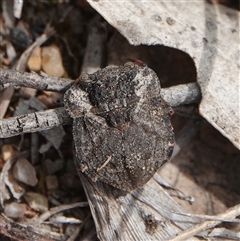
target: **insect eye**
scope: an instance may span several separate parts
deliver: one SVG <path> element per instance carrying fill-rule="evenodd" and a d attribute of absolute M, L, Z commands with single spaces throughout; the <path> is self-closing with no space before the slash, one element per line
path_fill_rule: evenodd
<path fill-rule="evenodd" d="M 89 74 L 85 73 L 83 74 L 79 77 L 80 81 L 87 82 L 92 80 L 89 78 Z"/>
<path fill-rule="evenodd" d="M 126 62 L 124 65 L 124 67 L 128 67 L 133 68 L 135 64 L 132 62 Z"/>

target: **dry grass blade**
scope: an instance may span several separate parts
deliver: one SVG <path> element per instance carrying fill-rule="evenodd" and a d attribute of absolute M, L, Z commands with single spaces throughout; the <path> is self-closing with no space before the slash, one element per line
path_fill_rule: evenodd
<path fill-rule="evenodd" d="M 36 218 L 37 219 L 32 222 L 31 220 L 31 224 L 35 225 L 39 225 L 40 224 L 50 217 L 51 216 L 57 213 L 62 211 L 67 210 L 78 207 L 84 207 L 88 206 L 88 202 L 81 202 L 79 203 L 70 204 L 66 205 L 63 205 L 55 207 L 44 213 L 40 216 Z"/>
<path fill-rule="evenodd" d="M 216 237 L 214 238 L 218 237 L 224 239 L 222 238 L 236 240 L 240 240 L 240 232 L 234 232 L 234 231 L 223 228 L 216 228 L 207 236 L 212 237 Z"/>
<path fill-rule="evenodd" d="M 178 236 L 170 239 L 166 239 L 169 241 L 182 241 L 194 236 L 201 232 L 205 231 L 216 226 L 222 222 L 220 221 L 216 220 L 218 221 L 205 221 L 181 232 Z M 217 215 L 217 217 L 224 220 L 225 219 L 234 219 L 238 216 L 240 215 L 240 205 L 235 205 L 237 206 L 232 207 L 225 212 L 221 214 Z"/>
<path fill-rule="evenodd" d="M 212 220 L 216 221 L 227 222 L 240 223 L 240 219 L 234 218 L 229 218 L 231 219 L 221 217 L 214 215 L 216 216 L 212 215 L 201 215 L 197 214 L 181 213 L 177 213 L 184 216 L 193 217 L 199 218 L 205 220 Z"/>

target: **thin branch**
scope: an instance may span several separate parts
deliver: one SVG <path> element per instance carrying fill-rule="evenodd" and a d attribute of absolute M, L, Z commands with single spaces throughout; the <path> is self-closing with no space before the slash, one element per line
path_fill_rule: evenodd
<path fill-rule="evenodd" d="M 201 97 L 201 93 L 200 88 L 197 82 L 193 82 L 195 83 L 190 83 L 186 84 L 178 85 L 171 87 L 167 88 L 163 88 L 161 91 L 161 95 L 163 98 L 168 104 L 169 105 L 173 107 L 183 105 L 195 103 L 197 103 L 200 101 Z"/>
<path fill-rule="evenodd" d="M 7 218 L 2 215 L 0 215 L 0 224 L 1 234 L 11 238 L 11 240 L 24 241 L 34 240 L 37 241 L 54 241 L 54 239 L 50 238 L 40 235 L 27 226 L 24 226 L 15 222 L 11 221 Z M 21 233 L 18 231 L 21 230 Z"/>
<path fill-rule="evenodd" d="M 79 202 L 77 203 L 62 205 L 52 208 L 49 210 L 45 212 L 38 217 L 37 216 L 35 220 L 31 220 L 31 225 L 36 226 L 40 225 L 40 224 L 53 215 L 60 212 L 74 208 L 79 207 L 85 207 L 89 206 L 88 202 Z"/>
<path fill-rule="evenodd" d="M 42 72 L 39 74 L 34 72 L 28 73 L 27 72 L 21 73 L 14 70 L 8 70 L 0 69 L 0 84 L 1 88 L 5 88 L 10 86 L 14 86 L 27 87 L 34 88 L 39 90 L 43 90 L 58 91 L 63 92 L 75 81 L 68 79 L 55 77 L 46 75 Z M 162 89 L 161 94 L 164 100 L 172 107 L 187 104 L 198 103 L 201 97 L 201 92 L 199 87 L 197 83 L 184 84 Z"/>
<path fill-rule="evenodd" d="M 233 218 L 228 219 L 226 218 L 221 217 L 214 215 L 204 215 L 198 214 L 182 213 L 177 213 L 177 214 L 190 217 L 194 217 L 202 219 L 205 221 L 206 220 L 211 220 L 224 222 L 239 223 L 240 223 L 240 219 L 236 218 L 235 219 Z"/>
<path fill-rule="evenodd" d="M 216 238 L 220 238 L 220 240 L 224 240 L 222 239 L 229 240 L 240 240 L 240 232 L 235 231 L 224 228 L 215 228 L 208 236 L 208 237 L 213 238 L 216 240 Z"/>
<path fill-rule="evenodd" d="M 36 112 L 29 114 L 27 114 L 0 120 L 0 138 L 5 138 L 18 135 L 25 133 L 31 133 L 33 132 L 46 130 L 55 127 L 68 124 L 71 124 L 71 119 L 64 108 L 63 107 L 61 108 L 51 109 L 49 110 Z"/>
<path fill-rule="evenodd" d="M 173 238 L 167 239 L 169 241 L 182 241 L 194 236 L 201 232 L 214 227 L 221 223 L 222 222 L 217 220 L 215 221 L 205 221 L 190 228 L 182 232 L 177 236 Z M 233 219 L 240 215 L 240 205 L 237 205 L 233 207 L 224 212 L 224 213 L 217 215 L 218 218 L 225 219 Z"/>
<path fill-rule="evenodd" d="M 62 125 L 71 124 L 71 119 L 64 108 L 58 108 L 56 109 L 37 112 L 0 120 L 0 138 L 5 138 L 22 134 L 45 130 Z M 193 103 L 197 103 L 200 98 L 200 91 L 197 83 L 191 83 L 184 85 L 180 85 L 168 88 L 162 89 L 162 94 L 167 103 L 173 106 L 188 104 Z M 30 76 L 25 83 L 28 88 L 32 83 L 37 82 L 32 80 Z M 52 87 L 58 84 L 54 85 L 53 79 L 56 80 L 56 77 L 52 77 L 48 76 L 46 83 L 48 81 L 53 84 Z M 34 73 L 35 76 L 38 76 L 38 80 L 39 84 L 36 84 L 36 87 L 41 87 L 41 79 L 42 77 Z M 67 87 L 63 85 L 64 80 L 59 88 L 62 90 Z M 48 89 L 51 84 L 44 86 Z M 72 81 L 66 79 L 68 81 L 68 85 Z M 19 73 L 20 78 L 23 76 Z M 28 73 L 24 73 L 24 75 Z"/>
<path fill-rule="evenodd" d="M 68 88 L 71 83 L 73 83 L 73 80 L 62 78 L 57 77 L 49 76 L 42 72 L 38 73 L 34 72 L 28 73 L 26 72 L 22 73 L 15 70 L 10 70 L 0 69 L 0 88 L 4 89 L 5 88 L 12 86 L 28 87 L 40 90 L 46 90 L 63 92 Z"/>

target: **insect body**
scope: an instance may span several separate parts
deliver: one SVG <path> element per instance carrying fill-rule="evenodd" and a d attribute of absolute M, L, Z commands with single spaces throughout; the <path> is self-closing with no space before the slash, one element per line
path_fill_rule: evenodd
<path fill-rule="evenodd" d="M 99 180 L 106 183 L 123 190 L 129 191 L 142 186 L 148 181 L 160 167 L 170 159 L 173 150 L 174 142 L 174 135 L 170 120 L 169 114 L 172 110 L 163 100 L 160 95 L 161 89 L 159 80 L 154 71 L 146 66 L 142 66 L 132 63 L 127 63 L 123 66 L 110 66 L 98 71 L 93 74 L 83 75 L 78 82 L 73 85 L 64 95 L 64 104 L 67 110 L 73 119 L 73 133 L 76 152 L 76 164 L 78 169 L 85 173 L 87 177 L 94 181 Z"/>

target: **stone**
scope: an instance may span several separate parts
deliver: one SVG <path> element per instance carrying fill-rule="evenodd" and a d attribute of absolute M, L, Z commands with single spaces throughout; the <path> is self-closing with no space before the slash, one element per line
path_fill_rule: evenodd
<path fill-rule="evenodd" d="M 13 168 L 13 174 L 14 178 L 15 178 L 20 181 L 26 184 L 31 186 L 35 186 L 38 182 L 38 180 L 36 176 L 36 172 L 34 167 L 33 166 L 29 161 L 24 158 L 20 158 L 15 164 Z"/>

